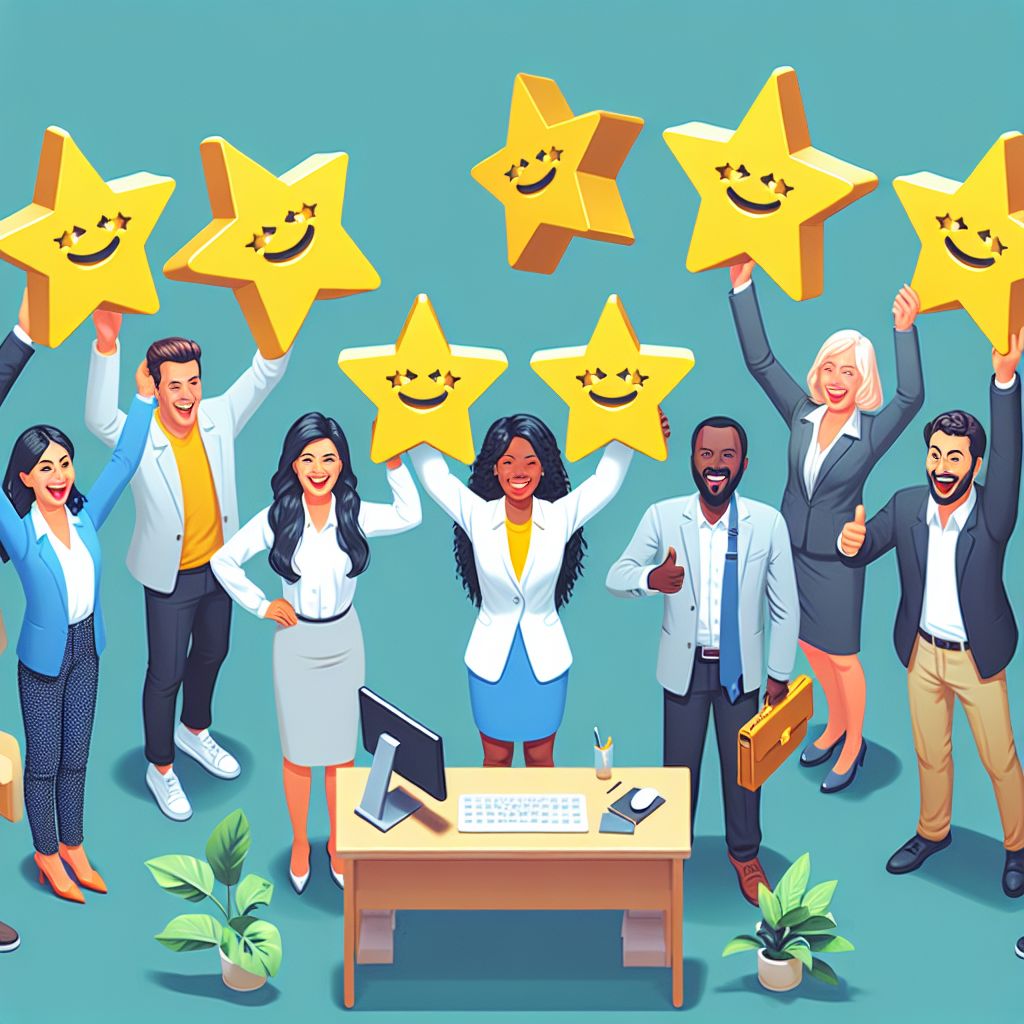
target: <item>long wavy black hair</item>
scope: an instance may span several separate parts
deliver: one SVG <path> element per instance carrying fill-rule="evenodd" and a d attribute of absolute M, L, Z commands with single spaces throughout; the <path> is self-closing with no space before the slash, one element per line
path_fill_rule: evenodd
<path fill-rule="evenodd" d="M 55 443 L 66 449 L 73 463 L 75 450 L 71 441 L 59 428 L 49 425 L 36 425 L 26 429 L 15 441 L 3 480 L 3 490 L 21 519 L 27 515 L 35 498 L 33 490 L 22 483 L 18 473 L 30 473 L 51 443 Z M 73 483 L 66 504 L 72 515 L 80 512 L 85 503 L 85 498 Z M 9 554 L 0 543 L 0 561 L 9 562 Z"/>
<path fill-rule="evenodd" d="M 519 437 L 529 443 L 540 460 L 543 474 L 533 497 L 553 501 L 566 495 L 571 486 L 555 436 L 544 422 L 531 414 L 516 414 L 497 419 L 489 428 L 471 469 L 468 487 L 487 501 L 504 497 L 504 493 L 493 469 L 514 438 Z M 559 610 L 569 602 L 576 580 L 581 577 L 583 558 L 586 544 L 581 527 L 573 533 L 566 544 L 556 585 L 555 604 Z M 454 551 L 457 573 L 472 603 L 479 608 L 481 604 L 481 593 L 473 545 L 463 528 L 454 525 Z"/>
<path fill-rule="evenodd" d="M 357 491 L 357 479 L 351 468 L 348 442 L 342 429 L 334 419 L 317 412 L 308 412 L 292 423 L 285 437 L 277 469 L 272 478 L 273 501 L 269 511 L 269 524 L 275 539 L 269 554 L 269 563 L 273 570 L 290 583 L 296 583 L 300 577 L 293 567 L 292 560 L 304 530 L 305 516 L 302 499 L 302 487 L 292 466 L 309 444 L 322 439 L 329 439 L 336 447 L 343 467 L 333 490 L 336 501 L 337 539 L 340 548 L 348 554 L 352 564 L 348 576 L 354 578 L 366 569 L 369 559 L 369 546 L 358 520 L 361 501 Z"/>

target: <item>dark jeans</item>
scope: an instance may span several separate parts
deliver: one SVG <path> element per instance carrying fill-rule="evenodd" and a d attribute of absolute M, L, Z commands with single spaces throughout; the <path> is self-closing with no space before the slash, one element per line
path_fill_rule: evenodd
<path fill-rule="evenodd" d="M 169 595 L 145 588 L 145 597 L 149 659 L 143 694 L 143 711 L 145 730 L 145 756 L 153 764 L 168 765 L 174 762 L 173 731 L 178 690 L 183 686 L 181 721 L 189 728 L 201 730 L 211 726 L 213 692 L 219 670 L 228 652 L 232 602 L 206 565 L 179 572 L 174 589 Z"/>
<path fill-rule="evenodd" d="M 761 840 L 759 814 L 760 792 L 751 792 L 737 783 L 737 754 L 738 732 L 758 710 L 758 691 L 745 694 L 733 705 L 720 685 L 718 662 L 694 661 L 689 693 L 684 697 L 664 690 L 664 765 L 683 766 L 690 770 L 691 786 L 691 829 L 695 819 L 698 800 L 701 762 L 710 712 L 713 707 L 720 764 L 727 849 L 736 860 L 747 861 L 757 855 Z"/>
<path fill-rule="evenodd" d="M 92 615 L 69 627 L 63 660 L 58 676 L 40 675 L 19 661 L 18 666 L 19 694 L 26 739 L 26 752 L 24 785 L 26 806 L 35 849 L 44 856 L 58 853 L 58 822 L 60 841 L 69 846 L 82 845 L 85 780 L 98 684 L 99 662 L 96 652 Z"/>

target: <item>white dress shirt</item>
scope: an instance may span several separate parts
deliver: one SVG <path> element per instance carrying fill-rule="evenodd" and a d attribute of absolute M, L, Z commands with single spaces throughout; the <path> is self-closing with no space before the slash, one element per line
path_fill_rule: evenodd
<path fill-rule="evenodd" d="M 357 579 L 347 576 L 352 566 L 350 556 L 338 545 L 336 503 L 332 494 L 329 514 L 323 529 L 317 530 L 311 519 L 303 496 L 304 530 L 292 558 L 292 567 L 301 577 L 295 584 L 282 579 L 283 595 L 300 617 L 313 620 L 329 619 L 346 611 L 353 602 Z M 211 569 L 230 596 L 246 609 L 261 618 L 265 616 L 270 604 L 263 591 L 249 578 L 241 567 L 249 559 L 273 546 L 274 536 L 269 525 L 269 506 L 249 521 L 211 559 Z M 358 523 L 367 538 L 404 532 L 421 523 L 421 507 L 418 491 L 408 469 L 404 466 L 386 472 L 394 501 L 390 504 L 361 502 Z"/>
<path fill-rule="evenodd" d="M 928 500 L 926 519 L 928 526 L 928 543 L 923 603 L 919 626 L 926 632 L 941 639 L 958 642 L 967 642 L 968 638 L 960 607 L 956 569 L 956 549 L 959 536 L 976 502 L 976 493 L 972 486 L 968 499 L 951 514 L 944 529 L 939 519 L 939 506 L 931 496 Z"/>
<path fill-rule="evenodd" d="M 720 646 L 720 622 L 723 581 L 728 542 L 728 511 L 714 524 L 709 523 L 701 508 L 698 514 L 699 553 L 700 560 L 697 643 L 701 646 L 716 648 Z"/>
<path fill-rule="evenodd" d="M 63 574 L 67 598 L 68 625 L 72 625 L 89 617 L 94 612 L 95 586 L 95 567 L 91 556 L 80 536 L 78 527 L 79 519 L 64 506 L 64 512 L 68 519 L 70 539 L 70 547 L 65 545 L 52 530 L 35 503 L 31 507 L 31 517 L 37 540 L 43 536 L 47 538 L 57 557 Z"/>
<path fill-rule="evenodd" d="M 821 424 L 826 412 L 826 406 L 821 404 L 801 418 L 812 425 L 812 435 L 803 466 L 803 477 L 808 497 L 812 495 L 825 460 L 841 437 L 848 436 L 859 440 L 861 436 L 861 409 L 856 408 L 829 444 L 822 450 L 819 445 L 819 437 Z"/>

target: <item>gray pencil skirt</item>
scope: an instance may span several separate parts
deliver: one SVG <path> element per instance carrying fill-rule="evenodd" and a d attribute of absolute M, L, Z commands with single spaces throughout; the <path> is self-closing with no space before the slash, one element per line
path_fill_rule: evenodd
<path fill-rule="evenodd" d="M 365 661 L 363 641 L 359 620 L 354 607 L 339 619 L 323 623 L 299 621 L 295 626 L 277 629 L 274 637 L 272 659 L 273 681 L 282 752 L 286 759 L 296 765 L 321 767 L 343 763 L 354 759 L 358 728 L 358 691 L 365 681 Z"/>

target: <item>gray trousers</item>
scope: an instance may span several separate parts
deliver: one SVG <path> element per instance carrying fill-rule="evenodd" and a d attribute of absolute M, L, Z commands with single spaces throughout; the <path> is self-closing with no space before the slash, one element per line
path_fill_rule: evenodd
<path fill-rule="evenodd" d="M 757 855 L 761 840 L 759 813 L 760 792 L 750 792 L 737 783 L 737 733 L 757 711 L 759 704 L 758 690 L 742 696 L 732 705 L 720 684 L 718 661 L 704 662 L 698 659 L 694 663 L 689 692 L 684 697 L 664 690 L 663 762 L 665 766 L 685 766 L 691 771 L 691 829 L 695 819 L 698 800 L 701 763 L 710 712 L 713 708 L 720 765 L 727 849 L 737 861 L 748 861 Z"/>

